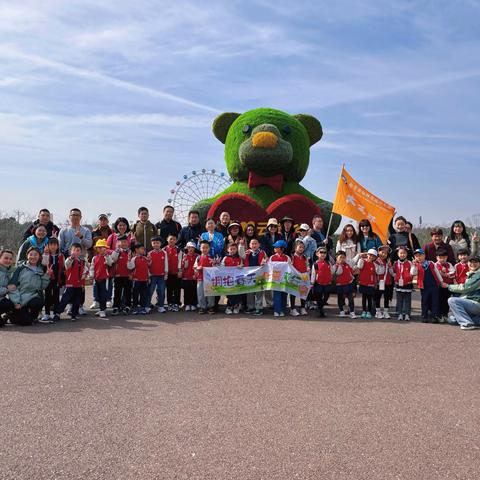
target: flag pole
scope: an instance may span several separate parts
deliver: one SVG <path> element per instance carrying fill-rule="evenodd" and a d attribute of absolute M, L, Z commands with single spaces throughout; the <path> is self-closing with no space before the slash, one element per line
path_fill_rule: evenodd
<path fill-rule="evenodd" d="M 326 237 L 328 240 L 328 237 L 330 230 L 332 222 L 333 216 L 334 204 L 333 202 L 329 221 L 326 233 Z M 343 163 L 342 165 L 341 176 L 345 167 L 345 163 Z"/>

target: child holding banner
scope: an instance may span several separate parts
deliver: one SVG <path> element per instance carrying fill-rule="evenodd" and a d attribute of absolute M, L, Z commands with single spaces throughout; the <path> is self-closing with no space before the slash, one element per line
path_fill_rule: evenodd
<path fill-rule="evenodd" d="M 353 290 L 354 272 L 351 266 L 347 262 L 346 252 L 339 250 L 341 251 L 336 252 L 336 262 L 332 270 L 333 278 L 335 280 L 338 300 L 339 316 L 344 317 L 348 314 L 352 319 L 356 318 L 353 294 Z M 345 307 L 345 296 L 348 300 L 348 307 Z"/>
<path fill-rule="evenodd" d="M 227 251 L 227 255 L 221 260 L 221 265 L 227 267 L 243 267 L 242 259 L 238 252 L 238 245 L 232 242 L 228 244 Z M 241 313 L 240 312 L 241 295 L 227 295 L 227 307 L 225 313 L 228 315 Z"/>
<path fill-rule="evenodd" d="M 316 298 L 320 317 L 325 319 L 325 314 L 323 308 L 328 298 L 330 285 L 332 282 L 332 268 L 328 260 L 328 252 L 326 247 L 321 246 L 316 250 L 317 260 L 312 267 L 311 280 L 313 285 L 314 295 Z"/>
<path fill-rule="evenodd" d="M 375 313 L 374 305 L 375 289 L 377 282 L 377 276 L 384 273 L 384 267 L 376 262 L 379 253 L 374 249 L 369 249 L 367 253 L 362 253 L 357 265 L 359 272 L 359 290 L 362 295 L 362 313 L 361 317 L 367 319 L 371 319 Z"/>
<path fill-rule="evenodd" d="M 399 259 L 394 263 L 395 287 L 397 302 L 397 312 L 399 321 L 409 321 L 411 313 L 411 297 L 413 289 L 413 276 L 416 272 L 413 264 L 408 259 L 408 248 L 405 246 L 399 246 L 396 252 Z"/>
<path fill-rule="evenodd" d="M 244 266 L 260 266 L 266 263 L 267 257 L 264 251 L 260 249 L 260 241 L 256 238 L 252 238 L 249 245 L 251 249 L 247 250 L 244 262 Z M 263 315 L 263 292 L 247 293 L 247 312 L 257 316 Z"/>
<path fill-rule="evenodd" d="M 294 252 L 291 258 L 292 260 L 292 265 L 298 272 L 303 273 L 308 272 L 310 268 L 308 259 L 305 254 L 304 256 L 305 246 L 302 239 L 296 239 L 294 242 Z M 301 306 L 300 313 L 295 307 L 296 298 L 295 295 L 290 295 L 290 315 L 292 316 L 307 315 L 306 305 L 306 301 L 300 298 Z"/>
<path fill-rule="evenodd" d="M 200 254 L 195 260 L 194 269 L 196 273 L 197 287 L 197 293 L 199 309 L 199 314 L 203 314 L 207 313 L 207 307 L 209 315 L 215 313 L 215 296 L 210 296 L 206 297 L 204 293 L 203 274 L 203 267 L 213 267 L 213 261 L 209 254 L 210 252 L 210 242 L 207 240 L 202 240 L 199 242 Z"/>
<path fill-rule="evenodd" d="M 284 317 L 285 315 L 284 311 L 286 306 L 287 297 L 287 293 L 278 291 L 273 291 L 274 317 Z M 284 251 L 287 247 L 287 243 L 283 240 L 279 240 L 272 244 L 274 250 L 274 254 L 270 257 L 269 262 L 286 262 L 291 263 L 290 258 L 284 254 Z"/>

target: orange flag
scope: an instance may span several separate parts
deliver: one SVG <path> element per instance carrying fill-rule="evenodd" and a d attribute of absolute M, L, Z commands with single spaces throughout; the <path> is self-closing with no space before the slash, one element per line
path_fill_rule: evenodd
<path fill-rule="evenodd" d="M 373 230 L 382 240 L 385 243 L 388 237 L 388 226 L 395 212 L 395 208 L 385 202 L 368 191 L 354 179 L 350 175 L 346 170 L 342 167 L 332 211 L 358 221 L 365 219 L 370 220 Z"/>

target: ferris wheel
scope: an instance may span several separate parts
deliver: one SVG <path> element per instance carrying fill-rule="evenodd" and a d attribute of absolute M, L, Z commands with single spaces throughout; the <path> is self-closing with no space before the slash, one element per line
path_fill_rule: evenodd
<path fill-rule="evenodd" d="M 198 171 L 194 170 L 188 174 L 183 175 L 182 179 L 176 181 L 175 188 L 170 190 L 171 197 L 168 199 L 168 203 L 172 205 L 175 210 L 175 214 L 174 218 L 184 226 L 188 220 L 188 213 L 192 207 L 198 202 L 212 197 L 219 193 L 230 185 L 232 181 L 224 172 L 218 172 L 214 169 L 209 170 L 202 169 Z"/>

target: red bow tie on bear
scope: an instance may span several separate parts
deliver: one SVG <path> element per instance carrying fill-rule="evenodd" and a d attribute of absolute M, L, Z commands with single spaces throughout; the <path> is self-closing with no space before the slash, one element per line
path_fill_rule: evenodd
<path fill-rule="evenodd" d="M 273 176 L 265 177 L 255 173 L 256 172 L 249 171 L 248 185 L 249 189 L 256 188 L 256 187 L 264 185 L 268 186 L 277 192 L 281 192 L 283 185 L 283 174 L 278 174 Z"/>

